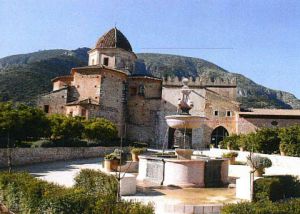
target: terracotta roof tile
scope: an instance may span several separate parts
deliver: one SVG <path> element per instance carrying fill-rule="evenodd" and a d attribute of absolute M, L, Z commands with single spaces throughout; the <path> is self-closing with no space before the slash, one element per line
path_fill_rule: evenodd
<path fill-rule="evenodd" d="M 125 36 L 116 28 L 114 28 L 104 34 L 96 43 L 94 47 L 95 48 L 119 48 L 132 52 L 132 48 L 129 42 Z"/>

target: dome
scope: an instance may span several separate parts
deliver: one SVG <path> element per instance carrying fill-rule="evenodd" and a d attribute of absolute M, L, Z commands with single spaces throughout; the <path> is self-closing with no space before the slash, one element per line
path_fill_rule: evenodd
<path fill-rule="evenodd" d="M 127 51 L 131 51 L 132 53 L 132 48 L 129 42 L 125 36 L 116 28 L 113 28 L 107 32 L 99 39 L 98 40 L 95 45 L 94 48 L 119 48 L 123 49 Z"/>

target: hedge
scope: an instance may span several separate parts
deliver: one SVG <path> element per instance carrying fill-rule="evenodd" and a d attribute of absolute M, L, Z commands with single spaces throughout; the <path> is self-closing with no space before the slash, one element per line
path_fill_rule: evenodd
<path fill-rule="evenodd" d="M 259 179 L 255 181 L 254 186 L 254 201 L 264 202 L 265 201 L 277 201 L 281 199 L 284 199 L 294 197 L 300 197 L 300 182 L 297 178 L 297 177 L 289 175 L 285 175 L 283 176 L 275 176 Z"/>
<path fill-rule="evenodd" d="M 288 175 L 283 176 L 277 176 L 264 178 L 256 180 L 254 184 L 254 203 L 246 202 L 240 202 L 236 204 L 226 204 L 221 210 L 221 214 L 233 214 L 231 213 L 240 214 L 273 214 L 278 213 L 285 214 L 300 214 L 300 198 L 294 199 L 295 198 L 300 197 L 300 181 L 294 176 Z"/>
<path fill-rule="evenodd" d="M 239 202 L 236 204 L 228 204 L 224 206 L 221 210 L 221 214 L 299 214 L 300 212 L 300 199 L 292 199 L 288 201 L 283 201 L 275 203 L 270 202 L 272 201 L 262 202 L 251 203 L 249 202 Z"/>
<path fill-rule="evenodd" d="M 71 188 L 67 188 L 35 178 L 27 172 L 23 171 L 9 173 L 5 172 L 0 172 L 0 201 L 4 203 L 11 211 L 18 213 L 59 213 L 63 214 L 92 213 L 112 213 L 121 214 L 125 213 L 134 214 L 143 214 L 154 213 L 153 207 L 151 204 L 143 205 L 139 203 L 128 202 L 117 203 L 116 199 L 118 182 L 115 177 L 107 175 L 99 171 L 86 169 L 81 171 L 75 179 L 76 185 Z"/>

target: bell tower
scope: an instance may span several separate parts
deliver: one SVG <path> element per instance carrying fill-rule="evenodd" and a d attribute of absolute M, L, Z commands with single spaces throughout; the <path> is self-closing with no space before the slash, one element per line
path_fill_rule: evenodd
<path fill-rule="evenodd" d="M 88 52 L 89 56 L 89 66 L 98 66 L 102 65 L 109 68 L 121 70 L 130 75 L 134 73 L 135 67 L 135 61 L 137 60 L 137 56 L 132 52 L 132 48 L 129 42 L 125 36 L 115 27 L 104 34 L 96 43 L 93 50 Z"/>

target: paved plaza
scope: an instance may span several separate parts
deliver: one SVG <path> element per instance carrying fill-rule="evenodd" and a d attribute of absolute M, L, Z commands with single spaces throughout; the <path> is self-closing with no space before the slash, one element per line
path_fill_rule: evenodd
<path fill-rule="evenodd" d="M 175 205 L 210 206 L 215 206 L 222 205 L 225 203 L 231 203 L 239 200 L 235 197 L 235 188 L 231 189 L 226 187 L 222 188 L 182 188 L 174 186 L 162 186 L 148 182 L 143 182 L 137 181 L 137 193 L 133 196 L 124 196 L 123 199 L 130 200 L 140 201 L 145 203 L 154 202 L 157 210 L 158 205 L 168 206 L 166 205 L 174 206 Z M 74 177 L 79 173 L 81 169 L 86 169 L 86 168 L 98 170 L 102 168 L 102 164 L 103 158 L 93 158 L 89 159 L 72 160 L 63 162 L 46 163 L 36 164 L 20 167 L 14 167 L 13 170 L 26 170 L 30 173 L 39 178 L 50 182 L 54 182 L 67 187 L 74 185 Z"/>

